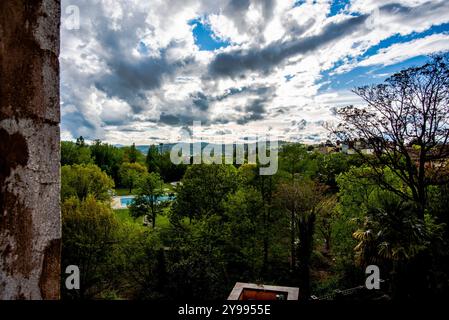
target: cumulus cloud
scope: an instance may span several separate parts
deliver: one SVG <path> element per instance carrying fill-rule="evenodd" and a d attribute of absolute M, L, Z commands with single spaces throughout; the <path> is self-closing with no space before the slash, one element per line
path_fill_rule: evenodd
<path fill-rule="evenodd" d="M 360 62 L 357 66 L 361 66 L 384 65 L 382 66 L 390 65 L 404 61 L 413 57 L 449 51 L 449 34 L 435 34 L 423 38 L 414 40 L 409 42 L 391 45 L 390 47 L 380 50 L 380 52 Z"/>
<path fill-rule="evenodd" d="M 352 0 L 340 12 L 331 14 L 333 0 L 226 0 L 218 2 L 213 0 L 132 0 L 128 1 L 108 0 L 80 0 L 75 3 L 80 9 L 80 30 L 70 30 L 64 27 L 61 31 L 61 89 L 62 133 L 64 138 L 73 138 L 81 135 L 91 139 L 99 138 L 114 143 L 128 144 L 134 142 L 144 144 L 175 139 L 195 121 L 202 121 L 205 135 L 209 137 L 223 132 L 231 138 L 270 132 L 282 139 L 314 142 L 323 137 L 322 123 L 334 117 L 336 106 L 358 103 L 357 98 L 349 92 L 349 87 L 330 92 L 322 92 L 326 85 L 322 75 L 326 72 L 343 75 L 359 66 L 374 68 L 398 63 L 417 56 L 448 50 L 448 35 L 444 31 L 434 34 L 428 34 L 398 43 L 393 42 L 367 55 L 369 49 L 396 35 L 405 36 L 416 35 L 434 26 L 449 22 L 449 2 L 442 0 L 429 1 L 415 0 Z M 213 50 L 200 49 L 201 40 L 192 21 L 199 21 L 206 26 L 201 37 L 222 44 Z M 65 8 L 73 3 L 68 0 L 62 0 L 64 20 Z"/>
<path fill-rule="evenodd" d="M 356 31 L 358 27 L 366 21 L 367 16 L 364 15 L 356 17 L 352 17 L 337 23 L 333 22 L 325 26 L 320 34 L 287 41 L 277 41 L 261 49 L 252 49 L 244 50 L 240 49 L 230 52 L 219 53 L 209 65 L 211 76 L 228 76 L 232 77 L 243 76 L 248 71 L 258 71 L 263 74 L 270 73 L 274 67 L 280 67 L 288 58 L 311 52 L 330 42 L 335 41 L 339 38 L 347 36 Z"/>

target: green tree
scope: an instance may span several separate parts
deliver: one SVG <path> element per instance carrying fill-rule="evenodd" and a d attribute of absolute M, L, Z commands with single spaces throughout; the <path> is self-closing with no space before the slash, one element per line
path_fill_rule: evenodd
<path fill-rule="evenodd" d="M 147 172 L 146 168 L 142 165 L 138 163 L 132 163 L 126 162 L 121 165 L 121 166 L 119 170 L 119 176 L 121 180 L 122 185 L 129 188 L 129 192 L 132 193 L 132 191 L 139 179 Z"/>
<path fill-rule="evenodd" d="M 139 217 L 144 216 L 148 217 L 152 223 L 152 227 L 155 228 L 157 214 L 161 211 L 161 202 L 159 198 L 163 193 L 163 181 L 157 173 L 151 172 L 153 173 L 145 173 L 141 178 L 138 183 L 138 188 L 137 195 L 132 202 L 130 208 L 130 214 L 135 217 Z"/>
<path fill-rule="evenodd" d="M 178 225 L 176 223 L 170 230 L 170 240 L 167 244 L 171 249 L 172 263 L 168 269 L 169 273 L 170 282 L 169 286 L 172 299 L 176 300 L 189 298 L 199 300 L 216 300 L 226 298 L 235 283 L 230 281 L 227 272 L 225 250 L 224 246 L 226 235 L 223 231 L 223 220 L 221 216 L 213 214 L 195 220 L 195 223 Z"/>
<path fill-rule="evenodd" d="M 363 221 L 367 215 L 369 203 L 373 207 L 377 204 L 370 199 L 379 199 L 375 195 L 384 189 L 376 183 L 376 179 L 372 179 L 373 171 L 371 168 L 365 166 L 360 168 L 353 167 L 348 172 L 341 174 L 337 177 L 337 181 L 339 189 L 338 198 L 339 196 L 339 202 L 337 206 L 337 211 L 336 218 L 333 224 L 333 240 L 334 246 L 333 250 L 338 259 L 344 259 L 354 264 L 353 248 L 357 245 L 352 235 L 359 228 L 355 221 Z M 383 177 L 381 178 L 397 188 L 401 185 L 401 181 L 387 169 L 382 171 Z"/>
<path fill-rule="evenodd" d="M 238 172 L 239 176 L 242 181 L 243 184 L 249 186 L 256 186 L 256 179 L 258 176 L 258 168 L 256 164 L 249 164 L 245 163 L 238 168 Z"/>
<path fill-rule="evenodd" d="M 273 235 L 271 231 L 271 227 L 274 221 L 278 220 L 280 218 L 278 214 L 274 209 L 275 205 L 274 202 L 275 194 L 279 181 L 281 177 L 279 173 L 275 175 L 259 175 L 259 165 L 257 165 L 256 174 L 253 183 L 256 189 L 260 192 L 264 206 L 262 218 L 262 224 L 264 229 L 263 236 L 263 274 L 266 275 L 268 274 L 269 264 L 270 244 L 273 238 Z"/>
<path fill-rule="evenodd" d="M 389 286 L 393 297 L 410 297 L 425 296 L 423 289 L 430 289 L 426 279 L 431 277 L 430 273 L 425 269 L 426 276 L 420 274 L 423 270 L 416 267 L 415 263 L 422 259 L 421 255 L 428 257 L 427 251 L 432 242 L 436 239 L 442 239 L 443 235 L 444 225 L 436 223 L 435 219 L 426 213 L 424 222 L 418 219 L 416 212 L 419 208 L 413 201 L 406 201 L 389 191 L 382 190 L 375 193 L 368 206 L 368 211 L 364 220 L 360 222 L 360 227 L 353 235 L 358 242 L 355 248 L 357 261 L 363 268 L 372 263 L 378 265 L 385 276 L 389 281 Z M 410 279 L 414 279 L 414 285 L 410 286 Z"/>
<path fill-rule="evenodd" d="M 79 147 L 84 147 L 86 146 L 85 141 L 83 136 L 79 136 L 81 137 L 78 137 L 76 141 L 76 145 Z"/>
<path fill-rule="evenodd" d="M 263 218 L 264 206 L 261 195 L 254 187 L 246 187 L 238 190 L 227 198 L 224 204 L 225 211 L 223 233 L 226 235 L 225 240 L 227 270 L 232 275 L 236 275 L 234 280 L 243 279 L 248 279 L 247 281 L 255 281 L 262 278 L 261 274 L 263 263 L 263 243 L 264 235 Z"/>
<path fill-rule="evenodd" d="M 129 158 L 129 162 L 132 163 L 133 163 L 137 162 L 138 156 L 139 155 L 137 155 L 139 151 L 136 148 L 135 143 L 133 143 L 128 154 Z"/>
<path fill-rule="evenodd" d="M 413 203 L 405 202 L 390 192 L 380 190 L 373 195 L 368 204 L 367 216 L 361 222 L 361 228 L 354 232 L 353 236 L 359 242 L 355 248 L 358 261 L 363 267 L 372 264 L 383 265 L 386 260 L 399 261 L 411 259 L 421 250 L 425 248 L 424 243 L 419 243 L 425 239 L 425 228 L 416 217 L 415 213 L 416 207 L 413 207 Z"/>
<path fill-rule="evenodd" d="M 62 205 L 62 232 L 63 236 L 62 247 L 62 266 L 77 265 L 80 269 L 80 290 L 63 290 L 63 297 L 79 298 L 86 299 L 98 297 L 104 292 L 113 288 L 114 286 L 111 275 L 113 271 L 114 259 L 114 248 L 117 243 L 117 234 L 119 226 L 110 205 L 96 200 L 92 195 L 89 195 L 83 200 L 73 197 L 66 199 Z M 66 288 L 63 284 L 61 288 Z"/>
<path fill-rule="evenodd" d="M 357 139 L 362 139 L 366 146 L 374 151 L 372 155 L 367 155 L 357 148 L 355 149 L 363 160 L 374 170 L 373 179 L 384 188 L 396 194 L 406 201 L 415 201 L 419 207 L 418 216 L 423 222 L 425 211 L 427 207 L 427 190 L 431 180 L 429 176 L 429 164 L 440 161 L 440 166 L 432 174 L 437 176 L 447 166 L 445 161 L 441 161 L 448 156 L 449 122 L 449 55 L 435 56 L 427 63 L 420 67 L 412 67 L 395 74 L 389 78 L 382 84 L 357 88 L 353 91 L 368 104 L 364 107 L 357 107 L 351 106 L 339 109 L 338 113 L 342 121 L 334 132 L 341 141 L 353 141 Z M 385 167 L 389 168 L 392 174 L 398 177 L 407 188 L 392 186 L 386 181 L 382 180 L 382 171 Z"/>
<path fill-rule="evenodd" d="M 291 182 L 281 183 L 278 187 L 276 196 L 277 200 L 282 207 L 288 212 L 290 220 L 290 264 L 292 273 L 296 267 L 296 253 L 297 229 L 296 225 L 297 215 L 299 213 L 300 207 L 299 189 L 297 185 L 293 179 L 293 183 Z"/>
<path fill-rule="evenodd" d="M 107 174 L 101 171 L 96 165 L 90 164 L 84 165 L 63 166 L 61 169 L 61 197 L 63 201 L 73 196 L 74 196 L 81 200 L 86 199 L 88 195 L 94 196 L 97 200 L 104 201 L 109 201 L 111 196 L 111 192 L 114 187 L 114 182 Z"/>
<path fill-rule="evenodd" d="M 77 144 L 72 142 L 66 141 L 61 141 L 61 165 L 85 164 L 93 163 L 93 161 L 89 147 L 82 143 Z"/>
<path fill-rule="evenodd" d="M 186 164 L 180 164 L 176 165 L 172 163 L 169 151 L 164 152 L 160 152 L 158 146 L 152 145 L 149 149 L 146 158 L 146 165 L 148 169 L 148 172 L 155 172 L 159 173 L 164 180 L 168 182 L 177 181 L 181 180 L 187 168 Z"/>
<path fill-rule="evenodd" d="M 309 179 L 297 179 L 281 185 L 278 194 L 280 205 L 288 211 L 291 216 L 291 245 L 295 246 L 296 254 L 292 252 L 292 260 L 298 260 L 297 268 L 293 265 L 295 273 L 299 273 L 299 280 L 304 298 L 308 299 L 310 295 L 310 269 L 316 218 L 320 210 L 322 203 L 325 198 L 325 188 L 321 185 Z M 296 237 L 299 243 L 296 245 Z"/>
<path fill-rule="evenodd" d="M 160 158 L 159 150 L 157 146 L 155 145 L 151 145 L 148 150 L 148 152 L 146 158 L 146 163 L 148 170 L 148 172 L 160 172 L 159 164 Z"/>
<path fill-rule="evenodd" d="M 168 295 L 168 272 L 166 264 L 165 253 L 161 242 L 160 235 L 156 232 L 150 232 L 146 229 L 136 228 L 134 224 L 128 223 L 123 225 L 121 229 L 120 248 L 121 260 L 122 264 L 120 267 L 121 272 L 122 286 L 125 290 L 132 291 L 128 294 L 131 299 L 157 299 L 170 298 Z"/>
<path fill-rule="evenodd" d="M 340 173 L 346 172 L 349 168 L 349 156 L 343 153 L 333 153 L 321 155 L 317 158 L 318 162 L 318 177 L 319 181 L 329 186 L 333 191 L 337 191 L 337 187 L 336 178 Z"/>
<path fill-rule="evenodd" d="M 159 157 L 158 166 L 159 172 L 162 177 L 165 181 L 180 181 L 184 175 L 187 168 L 187 166 L 186 165 L 181 163 L 177 165 L 173 164 L 170 158 L 170 152 L 169 151 L 162 153 Z"/>
<path fill-rule="evenodd" d="M 317 218 L 317 228 L 319 232 L 324 240 L 324 249 L 326 253 L 330 253 L 331 249 L 332 235 L 332 231 L 334 223 L 336 219 L 336 215 L 337 197 L 334 195 L 329 195 L 320 202 Z"/>
<path fill-rule="evenodd" d="M 121 164 L 122 166 L 124 155 L 124 151 L 122 148 L 118 148 L 112 145 L 105 143 L 103 143 L 99 140 L 95 140 L 90 147 L 91 153 L 94 160 L 94 163 L 98 166 L 110 176 L 114 179 L 114 181 L 117 186 L 120 184 L 119 171 Z"/>
<path fill-rule="evenodd" d="M 306 147 L 302 145 L 297 143 L 291 143 L 283 145 L 280 154 L 280 158 L 281 168 L 290 174 L 292 179 L 294 178 L 295 174 L 302 172 L 303 161 L 307 156 L 307 152 Z"/>
<path fill-rule="evenodd" d="M 177 190 L 177 196 L 173 206 L 173 213 L 172 217 L 177 219 L 188 216 L 190 220 L 213 214 L 223 215 L 223 202 L 228 194 L 233 193 L 239 185 L 237 170 L 234 166 L 229 165 L 201 164 L 190 166 L 187 170 L 181 184 Z"/>
<path fill-rule="evenodd" d="M 124 152 L 124 161 L 126 162 L 133 163 L 140 162 L 138 163 L 143 163 L 144 161 L 143 156 L 144 156 L 136 147 L 134 142 L 131 146 L 123 148 Z"/>

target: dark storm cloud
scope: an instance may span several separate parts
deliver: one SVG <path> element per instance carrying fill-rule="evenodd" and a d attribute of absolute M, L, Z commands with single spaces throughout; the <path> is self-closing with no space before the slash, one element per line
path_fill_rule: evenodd
<path fill-rule="evenodd" d="M 398 2 L 396 3 L 390 3 L 383 6 L 379 8 L 380 14 L 386 14 L 395 16 L 410 17 L 418 17 L 424 15 L 424 14 L 435 13 L 447 6 L 447 1 L 436 2 L 434 1 L 428 1 L 420 5 L 412 7 L 406 6 Z"/>
<path fill-rule="evenodd" d="M 229 97 L 233 96 L 246 92 L 248 89 L 248 87 L 243 87 L 241 88 L 232 88 L 228 89 L 225 93 L 220 95 L 215 98 L 217 101 L 221 101 Z"/>
<path fill-rule="evenodd" d="M 233 133 L 232 130 L 226 129 L 222 129 L 224 130 L 216 130 L 215 133 L 217 135 L 222 135 L 231 134 Z"/>
<path fill-rule="evenodd" d="M 318 134 L 310 134 L 312 135 L 308 135 L 304 137 L 305 139 L 315 141 L 320 141 L 320 135 Z"/>
<path fill-rule="evenodd" d="M 153 57 L 131 58 L 127 53 L 122 55 L 113 53 L 107 61 L 108 66 L 112 72 L 103 74 L 96 82 L 96 87 L 105 92 L 110 96 L 116 96 L 128 102 L 135 113 L 140 113 L 147 105 L 147 99 L 144 93 L 151 90 L 160 88 L 165 78 L 173 76 L 177 70 L 193 63 L 195 59 L 191 57 L 173 62 L 168 60 L 166 56 L 167 49 L 160 51 L 160 57 Z M 169 45 L 168 49 L 175 46 L 179 45 L 179 43 L 173 43 Z"/>
<path fill-rule="evenodd" d="M 246 98 L 248 102 L 248 104 L 244 106 L 234 106 L 233 109 L 238 112 L 242 112 L 245 114 L 240 118 L 236 119 L 234 114 L 227 119 L 222 116 L 220 118 L 212 120 L 212 123 L 225 123 L 234 121 L 238 124 L 245 124 L 252 121 L 263 120 L 267 112 L 266 109 L 266 105 L 276 97 L 276 86 L 256 86 L 250 87 L 246 86 L 241 88 L 232 88 L 223 94 L 215 98 L 215 100 L 220 101 L 236 96 L 242 96 Z"/>
<path fill-rule="evenodd" d="M 193 135 L 193 130 L 191 129 L 192 128 L 186 125 L 185 125 L 180 129 L 186 132 L 191 136 Z"/>
<path fill-rule="evenodd" d="M 267 86 L 256 86 L 252 87 L 244 86 L 246 87 L 236 88 L 232 88 L 228 89 L 225 93 L 216 97 L 215 100 L 220 101 L 227 99 L 227 98 L 239 95 L 243 95 L 254 94 L 260 96 L 264 96 L 266 97 L 270 95 L 275 93 L 275 88 Z"/>
<path fill-rule="evenodd" d="M 258 0 L 257 3 L 259 3 L 261 5 L 262 9 L 262 14 L 267 24 L 267 20 L 269 22 L 273 16 L 274 8 L 274 1 L 272 0 Z"/>
<path fill-rule="evenodd" d="M 210 123 L 213 124 L 227 124 L 232 121 L 231 120 L 231 119 L 226 118 L 223 116 L 221 116 L 211 120 Z"/>
<path fill-rule="evenodd" d="M 291 126 L 300 131 L 305 129 L 308 123 L 307 120 L 303 119 L 302 119 L 298 121 L 294 120 L 291 122 Z"/>
<path fill-rule="evenodd" d="M 234 25 L 240 33 L 247 33 L 257 42 L 265 42 L 263 32 L 268 23 L 272 20 L 274 9 L 274 0 L 230 0 L 223 6 L 222 13 L 233 22 Z M 248 20 L 246 15 L 251 6 L 260 10 L 263 18 L 262 22 L 257 25 L 247 24 Z"/>
<path fill-rule="evenodd" d="M 226 119 L 223 115 L 219 118 L 214 119 L 210 122 L 214 124 L 221 123 L 226 123 L 234 121 L 238 124 L 245 124 L 251 121 L 262 120 L 266 114 L 266 105 L 276 97 L 276 86 L 254 86 L 252 87 L 247 86 L 239 88 L 230 88 L 225 93 L 214 98 L 217 101 L 222 101 L 226 99 L 230 99 L 235 96 L 247 98 L 248 104 L 244 106 L 233 106 L 233 111 L 242 112 L 245 114 L 240 118 L 236 119 L 234 115 L 230 116 Z"/>
<path fill-rule="evenodd" d="M 231 52 L 227 52 L 218 54 L 209 66 L 209 72 L 212 77 L 237 77 L 242 76 L 248 71 L 257 71 L 265 74 L 269 73 L 272 69 L 283 62 L 287 59 L 295 55 L 307 53 L 333 41 L 344 37 L 353 32 L 366 21 L 368 15 L 360 15 L 362 16 L 353 17 L 341 22 L 335 23 L 331 23 L 325 27 L 323 31 L 318 35 L 287 41 L 278 41 L 273 43 L 262 49 L 246 50 L 239 49 Z"/>
<path fill-rule="evenodd" d="M 101 138 L 98 133 L 96 124 L 89 121 L 80 111 L 74 111 L 76 112 L 71 112 L 65 115 L 62 119 L 61 125 L 69 131 L 74 137 L 78 137 L 82 135 L 88 139 L 93 137 L 97 138 Z M 93 136 L 91 137 L 86 135 L 86 132 L 91 132 Z"/>
<path fill-rule="evenodd" d="M 87 67 L 89 59 L 100 62 L 98 73 L 84 72 L 74 63 L 76 55 L 69 56 L 63 53 L 60 59 L 61 63 L 61 100 L 66 105 L 74 105 L 78 112 L 70 112 L 65 115 L 62 122 L 62 128 L 77 136 L 82 132 L 92 136 L 102 138 L 105 132 L 103 126 L 108 125 L 120 126 L 139 120 L 126 117 L 118 119 L 108 116 L 107 109 L 99 116 L 93 115 L 89 111 L 88 97 L 92 94 L 92 88 L 96 88 L 108 98 L 119 98 L 130 106 L 134 115 L 138 115 L 151 106 L 147 97 L 152 92 L 156 92 L 167 81 L 171 81 L 180 69 L 195 63 L 193 55 L 181 58 L 170 58 L 169 50 L 185 46 L 183 41 L 173 41 L 153 55 L 149 55 L 151 48 L 146 47 L 141 41 L 143 36 L 138 32 L 153 27 L 147 24 L 148 11 L 133 8 L 118 21 L 118 27 L 114 25 L 114 19 L 110 17 L 105 3 L 100 1 L 94 3 L 90 0 L 80 0 L 76 3 L 80 10 L 81 16 L 81 27 L 79 31 L 72 31 L 62 28 L 63 49 L 70 48 L 70 43 L 79 43 L 77 49 L 81 51 L 80 56 Z M 175 119 L 166 114 L 162 119 L 167 122 L 174 123 Z M 140 52 L 140 56 L 131 54 L 136 48 Z M 64 1 L 63 5 L 67 5 L 69 1 Z M 155 121 L 158 119 L 150 119 L 147 121 Z"/>
<path fill-rule="evenodd" d="M 412 8 L 410 7 L 405 6 L 399 3 L 391 3 L 385 5 L 378 9 L 381 11 L 391 14 L 407 14 L 411 12 Z"/>
<path fill-rule="evenodd" d="M 78 35 L 80 40 L 86 44 L 95 39 L 98 43 L 98 48 L 95 53 L 98 59 L 104 63 L 106 68 L 88 81 L 93 82 L 96 88 L 107 94 L 109 98 L 116 97 L 126 101 L 131 107 L 134 113 L 138 114 L 148 107 L 149 103 L 147 97 L 148 92 L 160 88 L 166 80 L 171 80 L 180 69 L 195 63 L 193 55 L 178 59 L 168 58 L 169 50 L 185 47 L 185 43 L 181 41 L 172 41 L 155 55 L 148 55 L 150 49 L 146 47 L 138 33 L 146 27 L 151 28 L 146 23 L 148 12 L 135 10 L 128 14 L 124 14 L 121 20 L 119 29 L 114 27 L 107 13 L 106 4 L 102 2 L 92 5 L 91 1 L 79 1 L 78 6 L 83 14 L 82 19 L 81 31 Z M 136 47 L 142 55 L 136 56 L 131 54 Z M 72 71 L 70 77 L 77 73 Z M 86 22 L 95 22 L 91 25 Z"/>
<path fill-rule="evenodd" d="M 251 2 L 250 0 L 230 0 L 227 6 L 225 7 L 224 12 L 226 14 L 233 16 L 236 14 L 246 14 L 246 12 L 249 8 L 249 6 Z"/>
<path fill-rule="evenodd" d="M 237 122 L 243 124 L 252 121 L 262 119 L 266 112 L 265 105 L 275 97 L 275 87 L 263 86 L 255 86 L 251 87 L 233 88 L 229 89 L 223 94 L 216 96 L 208 96 L 203 92 L 199 91 L 190 95 L 191 104 L 173 106 L 171 109 L 167 109 L 161 113 L 159 122 L 171 126 L 177 126 L 182 125 L 184 130 L 195 121 L 200 121 L 204 124 L 208 125 L 219 124 L 226 124 L 230 122 Z M 211 103 L 225 100 L 234 96 L 244 96 L 250 103 L 245 106 L 233 106 L 234 111 L 245 113 L 243 118 L 238 119 L 233 115 L 222 114 L 216 117 L 211 118 L 208 112 Z"/>
<path fill-rule="evenodd" d="M 261 120 L 263 119 L 266 112 L 265 106 L 266 104 L 266 100 L 260 99 L 256 99 L 252 101 L 251 100 L 250 104 L 245 107 L 245 112 L 246 114 L 241 118 L 237 120 L 237 124 L 245 124 L 252 121 Z"/>
<path fill-rule="evenodd" d="M 284 129 L 283 132 L 286 133 L 297 133 L 297 132 L 305 130 L 308 124 L 307 120 L 303 119 L 302 119 L 298 121 L 296 120 L 294 120 L 290 122 L 290 127 Z"/>
<path fill-rule="evenodd" d="M 161 122 L 168 125 L 175 126 L 173 125 L 178 125 L 180 122 L 180 118 L 174 115 L 173 115 L 162 113 L 160 116 L 160 122 Z"/>
<path fill-rule="evenodd" d="M 252 0 L 254 1 L 246 0 L 231 0 L 223 7 L 223 14 L 232 19 L 239 30 L 241 30 L 240 28 L 247 26 L 246 20 L 246 14 L 249 9 L 251 4 L 256 7 L 260 8 L 266 24 L 270 21 L 273 15 L 274 9 L 274 0 Z"/>
<path fill-rule="evenodd" d="M 116 118 L 118 119 L 103 119 L 104 124 L 106 125 L 119 126 L 124 125 L 128 123 L 129 123 L 129 119 L 125 118 L 120 119 Z"/>
<path fill-rule="evenodd" d="M 135 128 L 131 126 L 120 126 L 119 129 L 120 131 L 127 132 L 144 132 L 147 130 L 145 129 L 141 129 Z"/>
<path fill-rule="evenodd" d="M 191 95 L 193 103 L 196 107 L 202 111 L 206 111 L 209 107 L 209 101 L 207 97 L 204 93 L 200 92 L 195 93 L 197 94 Z"/>
<path fill-rule="evenodd" d="M 201 121 L 202 124 L 209 124 L 210 122 L 208 115 L 203 113 L 195 113 L 195 110 L 192 110 L 192 108 L 187 108 L 179 110 L 178 112 L 169 113 L 162 112 L 160 116 L 159 123 L 161 123 L 170 126 L 191 126 L 194 121 Z"/>
<path fill-rule="evenodd" d="M 316 21 L 315 19 L 311 18 L 305 22 L 301 20 L 301 25 L 296 19 L 287 16 L 281 23 L 286 30 L 286 33 L 296 35 L 294 36 L 299 37 L 312 27 L 313 25 Z"/>
<path fill-rule="evenodd" d="M 134 111 L 139 111 L 141 103 L 146 100 L 142 92 L 160 87 L 163 75 L 171 72 L 169 64 L 163 59 L 153 60 L 155 59 L 149 59 L 145 61 L 128 61 L 124 59 L 118 59 L 116 60 L 108 61 L 108 65 L 113 72 L 102 76 L 95 84 L 98 89 L 104 91 L 110 96 L 116 96 L 129 102 Z M 140 96 L 135 94 L 140 92 Z"/>
<path fill-rule="evenodd" d="M 61 28 L 62 47 L 61 70 L 62 129 L 71 132 L 74 137 L 81 135 L 94 138 L 108 137 L 108 133 L 123 132 L 140 132 L 149 126 L 156 130 L 160 125 L 175 128 L 188 128 L 195 119 L 205 124 L 247 123 L 282 114 L 283 124 L 290 128 L 292 133 L 306 125 L 300 122 L 291 123 L 292 110 L 300 110 L 300 106 L 279 106 L 271 103 L 278 85 L 267 81 L 263 77 L 279 66 L 284 67 L 292 56 L 300 58 L 312 55 L 323 46 L 327 47 L 342 39 L 349 42 L 352 35 L 365 44 L 361 36 L 371 33 L 363 24 L 368 16 L 360 14 L 367 8 L 361 7 L 361 12 L 355 12 L 348 6 L 344 16 L 321 19 L 323 12 L 298 18 L 294 10 L 273 6 L 274 0 L 246 0 L 200 1 L 194 0 L 136 1 L 76 0 L 81 16 L 81 30 L 69 30 Z M 225 16 L 241 36 L 221 40 L 231 42 L 229 47 L 216 51 L 205 59 L 191 48 L 190 29 L 170 30 L 174 22 L 180 22 L 186 14 L 176 15 L 184 10 L 191 19 L 190 14 L 198 15 L 212 26 L 211 21 L 207 21 L 213 14 Z M 448 0 L 432 1 L 410 7 L 404 5 L 404 1 L 393 0 L 379 9 L 381 16 L 391 17 L 395 25 L 403 23 L 408 31 L 415 24 L 418 29 L 432 23 L 437 16 L 444 15 L 443 7 L 447 6 Z M 269 44 L 263 35 L 276 13 L 285 30 L 282 40 Z M 217 92 L 219 77 L 231 77 L 235 80 L 243 79 L 250 71 L 257 71 L 261 76 L 249 86 L 247 81 L 232 83 L 234 87 L 225 92 Z M 182 84 L 196 77 L 203 81 L 193 92 Z M 227 32 L 218 27 L 211 36 L 226 37 Z M 325 28 L 313 36 L 303 36 L 317 26 Z M 246 17 L 255 10 L 262 19 L 251 20 Z M 66 7 L 75 1 L 63 0 L 63 19 Z M 312 128 L 320 123 L 313 118 L 307 124 Z M 313 106 L 301 111 L 296 111 L 296 115 L 313 110 Z M 109 109 L 109 99 L 120 102 Z M 170 89 L 166 91 L 161 90 L 167 82 L 171 84 Z M 392 26 L 383 26 L 387 35 Z M 120 105 L 126 106 L 126 112 L 118 109 Z M 349 20 L 330 23 L 340 18 Z M 303 137 L 308 134 L 308 126 L 303 132 Z M 175 94 L 170 95 L 173 85 Z"/>

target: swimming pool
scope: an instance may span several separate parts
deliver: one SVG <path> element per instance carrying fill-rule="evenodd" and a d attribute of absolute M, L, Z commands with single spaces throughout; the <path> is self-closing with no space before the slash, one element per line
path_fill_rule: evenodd
<path fill-rule="evenodd" d="M 133 196 L 128 196 L 130 197 L 124 197 L 120 198 L 120 202 L 122 207 L 126 207 L 130 205 L 134 198 Z"/>
<path fill-rule="evenodd" d="M 122 207 L 127 207 L 130 205 L 134 198 L 134 196 L 125 196 L 120 198 L 120 203 Z M 172 200 L 175 198 L 172 196 L 164 195 L 159 197 L 158 197 L 157 201 L 163 202 Z"/>

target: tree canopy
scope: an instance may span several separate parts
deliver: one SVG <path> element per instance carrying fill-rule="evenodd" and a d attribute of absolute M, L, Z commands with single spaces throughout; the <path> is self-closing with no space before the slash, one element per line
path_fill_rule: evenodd
<path fill-rule="evenodd" d="M 449 136 L 449 72 L 448 55 L 434 56 L 431 61 L 422 66 L 405 69 L 389 78 L 382 84 L 357 88 L 353 91 L 367 103 L 366 107 L 358 107 L 350 106 L 337 110 L 342 121 L 334 132 L 341 141 L 353 141 L 360 138 L 365 145 L 374 151 L 374 157 L 364 155 L 361 150 L 355 149 L 375 171 L 376 176 L 382 177 L 378 170 L 383 166 L 390 168 L 395 175 L 399 177 L 409 190 L 397 189 L 383 180 L 377 180 L 381 185 L 405 199 L 413 200 L 420 208 L 419 218 L 423 219 L 427 200 L 426 188 L 442 169 L 447 166 L 447 162 L 439 160 L 447 158 L 449 151 L 447 144 Z M 438 162 L 437 169 L 429 171 L 429 163 Z"/>

